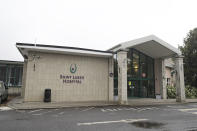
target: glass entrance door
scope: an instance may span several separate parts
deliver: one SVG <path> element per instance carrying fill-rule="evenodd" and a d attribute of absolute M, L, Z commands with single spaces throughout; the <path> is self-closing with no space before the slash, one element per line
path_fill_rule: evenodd
<path fill-rule="evenodd" d="M 130 49 L 130 51 L 128 52 L 127 75 L 128 82 L 127 83 L 127 94 L 129 98 L 150 98 L 155 97 L 154 76 L 154 60 L 150 57 L 134 49 Z"/>

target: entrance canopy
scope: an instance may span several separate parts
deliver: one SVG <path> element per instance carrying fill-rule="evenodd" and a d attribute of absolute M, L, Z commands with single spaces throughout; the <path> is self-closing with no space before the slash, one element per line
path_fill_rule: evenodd
<path fill-rule="evenodd" d="M 133 48 L 153 58 L 162 58 L 171 57 L 175 55 L 181 55 L 180 51 L 176 48 L 167 43 L 159 38 L 153 35 L 149 35 L 151 36 L 148 36 L 133 40 L 121 43 L 115 46 L 108 50 L 111 51 L 116 52 L 121 49 L 124 49 Z"/>

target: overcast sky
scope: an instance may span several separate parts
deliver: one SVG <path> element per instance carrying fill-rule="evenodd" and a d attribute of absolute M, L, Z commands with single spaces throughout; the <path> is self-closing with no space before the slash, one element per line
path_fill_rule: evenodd
<path fill-rule="evenodd" d="M 16 42 L 46 44 L 78 47 L 105 50 L 119 43 L 130 40 L 153 34 L 157 36 L 172 45 L 176 47 L 179 45 L 183 45 L 183 39 L 189 31 L 197 26 L 197 0 L 68 0 L 0 0 L 0 60 L 16 60 L 23 61 L 23 58 L 16 48 Z"/>

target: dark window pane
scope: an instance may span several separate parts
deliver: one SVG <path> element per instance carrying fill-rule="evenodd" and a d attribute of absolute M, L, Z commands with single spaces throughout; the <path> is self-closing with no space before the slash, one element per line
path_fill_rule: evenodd
<path fill-rule="evenodd" d="M 21 86 L 22 84 L 22 67 L 16 67 L 16 71 L 15 80 L 15 85 L 17 86 Z"/>
<path fill-rule="evenodd" d="M 148 78 L 153 78 L 154 76 L 154 62 L 152 58 L 148 57 L 148 61 L 147 59 L 148 65 Z"/>
<path fill-rule="evenodd" d="M 132 51 L 130 50 L 127 54 L 127 77 L 131 77 L 132 65 Z"/>
<path fill-rule="evenodd" d="M 146 80 L 142 80 L 141 83 L 140 93 L 140 97 L 144 98 L 148 97 L 148 90 L 147 92 L 148 86 L 148 81 Z"/>
<path fill-rule="evenodd" d="M 7 70 L 6 66 L 0 66 L 0 81 L 6 82 L 6 68 Z"/>
<path fill-rule="evenodd" d="M 140 54 L 140 66 L 141 72 L 140 77 L 145 78 L 147 77 L 147 67 L 146 56 L 142 54 Z"/>
<path fill-rule="evenodd" d="M 140 97 L 139 94 L 140 90 L 139 85 L 139 81 L 129 80 L 128 81 L 127 93 L 128 97 Z"/>
<path fill-rule="evenodd" d="M 117 58 L 117 54 L 114 54 L 114 59 L 113 57 L 114 61 L 114 77 L 118 77 L 118 67 Z"/>
<path fill-rule="evenodd" d="M 132 65 L 131 76 L 132 77 L 134 78 L 139 77 L 139 56 L 137 51 L 133 51 L 132 57 L 133 57 Z"/>
<path fill-rule="evenodd" d="M 10 70 L 9 83 L 8 82 L 9 86 L 14 86 L 15 84 L 15 68 L 13 67 L 11 67 Z"/>
<path fill-rule="evenodd" d="M 155 93 L 154 80 L 148 80 L 148 97 L 150 98 L 154 98 L 155 97 Z"/>

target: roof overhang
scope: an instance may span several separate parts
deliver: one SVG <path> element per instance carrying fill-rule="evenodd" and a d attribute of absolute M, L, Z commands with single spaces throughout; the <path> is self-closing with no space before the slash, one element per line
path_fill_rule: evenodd
<path fill-rule="evenodd" d="M 114 54 L 110 51 L 106 51 L 96 50 L 88 49 L 73 47 L 58 46 L 50 45 L 33 44 L 20 43 L 16 43 L 16 46 L 25 59 L 27 59 L 28 53 L 30 51 L 42 52 L 51 53 L 57 53 L 61 54 L 78 55 L 87 56 L 102 57 L 112 57 L 113 55 Z"/>
<path fill-rule="evenodd" d="M 140 51 L 141 52 L 147 55 L 152 57 L 153 58 L 164 58 L 171 57 L 175 55 L 181 55 L 181 52 L 176 48 L 172 46 L 166 42 L 153 35 L 151 35 L 149 36 L 137 39 L 130 41 L 129 41 L 119 44 L 116 46 L 108 50 L 111 51 L 116 52 L 121 49 L 126 49 L 133 48 Z"/>

